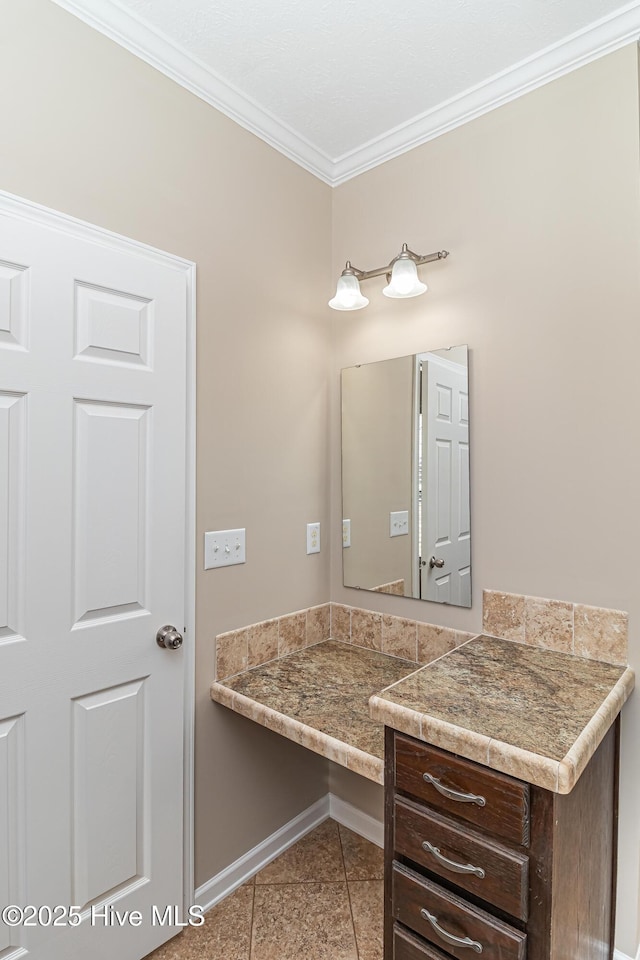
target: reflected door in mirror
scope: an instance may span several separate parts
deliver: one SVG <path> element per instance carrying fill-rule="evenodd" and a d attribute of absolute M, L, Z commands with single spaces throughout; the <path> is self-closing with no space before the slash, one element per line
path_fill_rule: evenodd
<path fill-rule="evenodd" d="M 343 543 L 344 586 L 463 606 L 471 606 L 469 487 L 468 350 L 464 345 L 346 368 L 342 372 L 342 471 L 343 517 L 349 520 L 349 536 Z"/>
<path fill-rule="evenodd" d="M 417 373 L 421 386 L 420 434 L 419 455 L 416 468 L 419 480 L 424 477 L 419 504 L 420 544 L 420 597 L 427 600 L 464 606 L 471 606 L 470 557 L 468 372 L 466 363 L 457 363 L 431 352 L 418 357 Z"/>

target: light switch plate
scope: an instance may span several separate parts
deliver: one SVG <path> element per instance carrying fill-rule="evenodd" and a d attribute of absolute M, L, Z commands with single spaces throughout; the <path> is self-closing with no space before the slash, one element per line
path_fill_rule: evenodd
<path fill-rule="evenodd" d="M 246 562 L 246 532 L 244 527 L 238 529 L 206 532 L 204 536 L 204 568 L 208 569 L 239 564 Z"/>
<path fill-rule="evenodd" d="M 307 523 L 307 554 L 318 553 L 320 552 L 320 522 Z"/>
<path fill-rule="evenodd" d="M 408 535 L 409 531 L 409 519 L 408 510 L 403 511 L 390 512 L 390 537 Z"/>
<path fill-rule="evenodd" d="M 343 519 L 342 542 L 343 548 L 351 547 L 351 523 L 350 519 Z"/>

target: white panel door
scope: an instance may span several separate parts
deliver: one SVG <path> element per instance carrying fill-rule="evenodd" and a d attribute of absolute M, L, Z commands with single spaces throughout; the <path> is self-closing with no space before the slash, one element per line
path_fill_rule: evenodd
<path fill-rule="evenodd" d="M 423 402 L 422 455 L 425 497 L 423 508 L 422 555 L 421 593 L 422 599 L 467 606 L 471 605 L 470 572 L 469 438 L 468 380 L 466 367 L 433 356 L 422 363 L 422 395 L 426 400 L 426 410 Z M 441 567 L 429 567 L 429 561 L 432 556 L 445 562 Z"/>
<path fill-rule="evenodd" d="M 183 631 L 185 587 L 185 439 L 187 272 L 183 266 L 107 236 L 21 217 L 5 209 L 0 198 L 0 906 L 78 907 L 83 920 L 41 912 L 33 927 L 0 921 L 0 960 L 136 960 L 178 931 L 152 922 L 151 907 L 183 903 L 183 722 L 184 650 L 162 650 L 155 642 L 157 628 L 170 622 Z M 124 911 L 141 911 L 142 921 L 138 927 Z"/>

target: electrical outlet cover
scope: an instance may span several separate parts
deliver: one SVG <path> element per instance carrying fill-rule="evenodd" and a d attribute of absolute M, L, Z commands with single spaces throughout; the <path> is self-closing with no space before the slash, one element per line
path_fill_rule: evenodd
<path fill-rule="evenodd" d="M 307 554 L 318 553 L 320 552 L 320 522 L 307 523 Z"/>
<path fill-rule="evenodd" d="M 343 548 L 347 548 L 351 546 L 351 519 L 343 519 L 342 544 Z"/>

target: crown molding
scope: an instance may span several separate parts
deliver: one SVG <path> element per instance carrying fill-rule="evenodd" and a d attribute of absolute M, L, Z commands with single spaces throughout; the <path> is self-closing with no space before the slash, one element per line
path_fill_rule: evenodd
<path fill-rule="evenodd" d="M 554 44 L 442 104 L 404 123 L 334 160 L 200 61 L 190 56 L 179 46 L 113 0 L 53 0 L 56 4 L 116 42 L 254 134 L 327 184 L 336 186 L 560 77 L 640 38 L 640 0 L 628 4 L 616 12 Z"/>
<path fill-rule="evenodd" d="M 429 111 L 393 129 L 335 160 L 331 184 L 335 186 L 443 134 L 573 71 L 640 38 L 640 0 L 636 0 L 615 13 L 550 46 Z"/>

